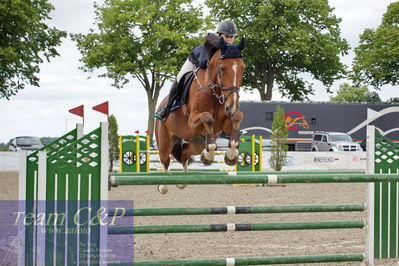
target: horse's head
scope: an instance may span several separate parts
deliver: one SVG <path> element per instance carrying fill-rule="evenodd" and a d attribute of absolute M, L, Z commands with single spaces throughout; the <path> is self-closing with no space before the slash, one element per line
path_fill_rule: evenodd
<path fill-rule="evenodd" d="M 210 61 L 208 66 L 211 80 L 215 85 L 215 86 L 220 88 L 221 92 L 220 96 L 217 96 L 220 103 L 224 105 L 224 109 L 226 116 L 232 116 L 239 110 L 239 92 L 245 67 L 241 52 L 244 47 L 244 39 L 242 39 L 238 45 L 228 45 L 225 43 L 223 38 L 220 38 L 220 48 L 214 55 Z"/>

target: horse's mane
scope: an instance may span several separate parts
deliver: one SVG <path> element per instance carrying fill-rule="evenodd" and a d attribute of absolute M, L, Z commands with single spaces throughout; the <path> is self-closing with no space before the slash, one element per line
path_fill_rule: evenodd
<path fill-rule="evenodd" d="M 209 52 L 208 53 L 208 60 L 210 60 L 218 49 L 220 48 L 220 37 L 217 35 L 213 33 L 208 33 L 208 35 L 203 39 L 205 39 L 204 46 Z"/>
<path fill-rule="evenodd" d="M 204 46 L 210 49 L 214 49 L 215 50 L 219 48 L 220 48 L 220 37 L 213 33 L 209 33 L 205 38 L 205 41 Z"/>

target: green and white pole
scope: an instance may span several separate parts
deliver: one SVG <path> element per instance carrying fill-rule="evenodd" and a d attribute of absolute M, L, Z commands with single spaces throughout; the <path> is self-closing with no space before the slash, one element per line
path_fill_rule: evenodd
<path fill-rule="evenodd" d="M 374 183 L 368 183 L 367 212 L 367 221 L 368 219 L 367 230 L 366 253 L 366 263 L 369 265 L 374 265 L 374 214 L 375 216 L 374 199 L 375 195 L 374 190 Z M 367 126 L 367 144 L 366 148 L 367 152 L 367 164 L 366 173 L 369 174 L 375 173 L 374 161 L 375 145 L 375 126 Z"/>

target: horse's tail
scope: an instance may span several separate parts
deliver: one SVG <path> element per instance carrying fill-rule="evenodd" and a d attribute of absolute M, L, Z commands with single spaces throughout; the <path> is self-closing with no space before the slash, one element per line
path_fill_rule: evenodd
<path fill-rule="evenodd" d="M 183 163 L 181 158 L 183 149 L 184 149 L 184 145 L 188 145 L 187 143 L 183 143 L 183 141 L 182 139 L 175 136 L 174 137 L 173 135 L 172 140 L 173 145 L 171 153 L 176 160 L 180 163 Z M 189 164 L 190 164 L 195 160 L 191 157 L 190 157 L 188 163 Z"/>

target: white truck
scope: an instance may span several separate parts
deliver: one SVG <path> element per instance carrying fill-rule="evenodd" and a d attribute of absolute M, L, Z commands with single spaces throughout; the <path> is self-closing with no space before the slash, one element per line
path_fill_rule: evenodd
<path fill-rule="evenodd" d="M 348 134 L 339 132 L 315 132 L 313 136 L 312 142 L 312 146 L 311 151 L 333 151 L 335 152 L 340 151 L 364 151 L 359 144 L 353 141 L 353 140 Z"/>

